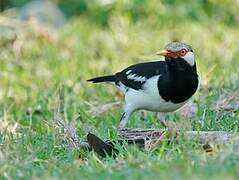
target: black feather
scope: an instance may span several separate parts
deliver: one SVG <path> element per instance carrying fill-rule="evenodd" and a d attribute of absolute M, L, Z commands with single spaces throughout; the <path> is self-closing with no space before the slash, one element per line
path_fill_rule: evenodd
<path fill-rule="evenodd" d="M 108 75 L 110 76 L 105 76 L 97 77 L 87 80 L 87 81 L 95 83 L 106 82 L 115 82 L 116 80 L 116 79 L 115 75 Z"/>
<path fill-rule="evenodd" d="M 143 77 L 147 79 L 148 79 L 154 76 L 164 73 L 165 68 L 166 64 L 165 61 L 155 61 L 153 62 L 141 63 L 130 66 L 122 71 L 117 73 L 116 74 L 117 81 L 119 81 L 123 83 L 126 86 L 136 90 L 142 89 L 143 86 L 146 81 L 141 82 L 130 79 L 128 77 L 129 74 L 134 74 L 137 76 Z M 130 72 L 128 75 L 127 72 L 130 71 Z"/>

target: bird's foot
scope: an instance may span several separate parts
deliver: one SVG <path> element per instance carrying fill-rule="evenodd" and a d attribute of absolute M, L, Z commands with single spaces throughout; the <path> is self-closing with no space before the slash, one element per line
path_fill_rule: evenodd
<path fill-rule="evenodd" d="M 160 123 L 163 124 L 161 125 L 165 127 L 167 131 L 169 136 L 172 137 L 173 137 L 177 134 L 178 130 L 176 123 L 172 121 L 167 121 L 167 122 L 164 120 L 160 120 Z"/>
<path fill-rule="evenodd" d="M 165 128 L 167 128 L 167 124 L 165 120 L 163 119 L 160 120 L 161 125 Z"/>

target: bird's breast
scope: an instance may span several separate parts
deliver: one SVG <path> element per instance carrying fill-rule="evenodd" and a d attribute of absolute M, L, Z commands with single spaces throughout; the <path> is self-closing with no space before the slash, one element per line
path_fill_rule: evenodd
<path fill-rule="evenodd" d="M 198 87 L 198 78 L 196 75 L 180 76 L 172 78 L 165 77 L 167 78 L 159 78 L 158 83 L 158 89 L 159 93 L 164 100 L 166 101 L 170 101 L 174 103 L 180 103 L 184 102 L 190 98 L 196 91 Z"/>

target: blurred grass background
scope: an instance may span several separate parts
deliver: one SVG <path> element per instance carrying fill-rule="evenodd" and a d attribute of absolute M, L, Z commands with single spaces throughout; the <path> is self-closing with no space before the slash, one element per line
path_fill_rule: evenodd
<path fill-rule="evenodd" d="M 50 23 L 44 14 L 23 20 L 21 15 L 29 0 L 2 0 L 0 4 L 2 12 L 0 18 L 0 145 L 0 174 L 3 179 L 20 178 L 57 178 L 72 179 L 81 177 L 91 179 L 97 178 L 101 179 L 124 178 L 133 179 L 140 178 L 189 179 L 210 178 L 220 179 L 227 178 L 236 179 L 239 175 L 239 154 L 231 144 L 221 149 L 215 148 L 215 152 L 209 155 L 192 142 L 183 141 L 178 144 L 165 145 L 153 153 L 145 153 L 135 147 L 122 148 L 119 157 L 115 160 L 111 158 L 104 160 L 100 159 L 92 153 L 84 154 L 68 148 L 54 126 L 54 111 L 59 103 L 59 89 L 63 89 L 63 109 L 66 120 L 75 126 L 80 137 L 84 138 L 88 131 L 92 131 L 103 137 L 109 137 L 116 138 L 116 131 L 122 108 L 113 108 L 102 114 L 92 113 L 102 104 L 123 100 L 115 88 L 105 84 L 93 85 L 86 83 L 86 79 L 100 75 L 114 73 L 132 64 L 158 58 L 154 53 L 175 39 L 192 45 L 195 52 L 198 68 L 201 78 L 201 89 L 193 98 L 194 110 L 190 118 L 186 117 L 179 113 L 172 113 L 167 116 L 169 120 L 177 122 L 180 127 L 189 130 L 224 130 L 232 132 L 238 132 L 239 120 L 239 112 L 214 111 L 210 110 L 222 102 L 230 105 L 238 104 L 239 72 L 239 39 L 239 17 L 238 13 L 239 1 L 221 0 L 172 1 L 144 0 L 124 0 L 120 1 L 112 0 L 58 0 L 50 2 L 57 5 L 64 16 L 64 23 L 56 27 Z M 155 113 L 143 113 L 138 112 L 132 118 L 129 127 L 160 127 L 156 117 Z M 38 16 L 44 17 L 42 21 L 37 22 Z"/>

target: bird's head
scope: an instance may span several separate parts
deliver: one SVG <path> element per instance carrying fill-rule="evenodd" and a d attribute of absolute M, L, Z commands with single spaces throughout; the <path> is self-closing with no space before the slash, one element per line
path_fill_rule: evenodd
<path fill-rule="evenodd" d="M 157 55 L 165 56 L 165 60 L 168 61 L 178 60 L 177 61 L 183 60 L 187 62 L 190 66 L 194 66 L 195 64 L 194 54 L 191 46 L 188 45 L 184 43 L 180 42 L 171 42 L 173 43 L 169 43 L 164 49 L 164 50 L 157 52 Z"/>

